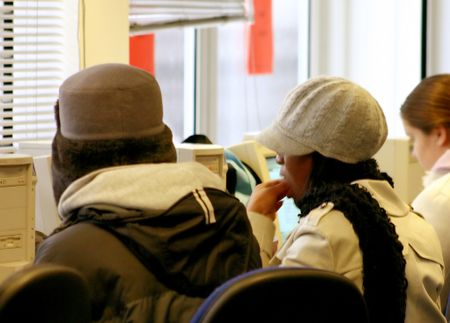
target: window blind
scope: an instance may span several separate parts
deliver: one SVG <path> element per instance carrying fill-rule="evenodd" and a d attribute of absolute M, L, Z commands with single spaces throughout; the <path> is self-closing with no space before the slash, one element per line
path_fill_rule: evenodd
<path fill-rule="evenodd" d="M 190 26 L 198 26 L 212 25 L 234 21 L 245 20 L 252 20 L 252 0 L 162 0 L 158 1 L 154 0 L 129 0 L 129 6 L 130 35 L 135 35 L 151 33 L 155 30 L 164 28 Z"/>
<path fill-rule="evenodd" d="M 63 54 L 64 32 L 63 19 L 64 13 L 63 0 L 16 0 L 12 1 L 0 1 L 0 31 L 1 35 L 0 80 L 1 95 L 0 110 L 0 153 L 14 152 L 14 144 L 23 141 L 30 141 L 49 140 L 53 137 L 55 130 L 53 107 L 57 98 L 58 88 L 64 77 Z"/>

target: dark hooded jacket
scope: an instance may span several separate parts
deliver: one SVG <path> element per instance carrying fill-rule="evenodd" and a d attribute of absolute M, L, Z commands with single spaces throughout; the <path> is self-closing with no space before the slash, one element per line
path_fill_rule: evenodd
<path fill-rule="evenodd" d="M 205 297 L 223 282 L 239 274 L 261 266 L 258 245 L 254 237 L 243 205 L 235 198 L 224 191 L 222 180 L 199 163 L 144 164 L 106 168 L 90 173 L 72 183 L 62 194 L 58 209 L 64 223 L 40 245 L 36 257 L 36 263 L 49 262 L 75 267 L 85 275 L 91 287 L 92 305 L 92 320 L 102 322 L 188 322 Z"/>

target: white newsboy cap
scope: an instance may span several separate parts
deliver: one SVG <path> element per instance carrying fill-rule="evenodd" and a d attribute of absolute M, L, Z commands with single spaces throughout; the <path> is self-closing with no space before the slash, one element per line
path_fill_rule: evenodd
<path fill-rule="evenodd" d="M 263 145 L 277 152 L 292 155 L 305 155 L 316 151 L 324 156 L 348 163 L 356 163 L 371 158 L 381 148 L 387 137 L 387 126 L 384 114 L 378 103 L 371 94 L 360 86 L 343 78 L 331 76 L 318 76 L 294 88 L 287 96 L 275 121 L 267 128 L 262 131 L 255 139 Z"/>

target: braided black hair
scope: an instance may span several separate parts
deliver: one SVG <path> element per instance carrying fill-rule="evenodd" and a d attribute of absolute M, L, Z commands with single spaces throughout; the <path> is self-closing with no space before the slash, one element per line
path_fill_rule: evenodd
<path fill-rule="evenodd" d="M 403 247 L 398 238 L 395 228 L 385 211 L 371 195 L 367 190 L 350 182 L 361 179 L 387 180 L 393 187 L 393 180 L 385 173 L 380 172 L 376 161 L 372 159 L 355 164 L 348 164 L 313 153 L 313 169 L 310 176 L 309 185 L 306 193 L 300 200 L 295 202 L 302 212 L 300 216 L 304 216 L 324 202 L 333 202 L 334 208 L 342 212 L 351 223 L 355 232 L 359 239 L 359 244 L 363 258 L 363 279 L 364 295 L 368 308 L 371 322 L 404 322 L 406 307 L 406 297 L 407 281 L 405 275 L 405 269 L 406 263 L 402 254 Z"/>

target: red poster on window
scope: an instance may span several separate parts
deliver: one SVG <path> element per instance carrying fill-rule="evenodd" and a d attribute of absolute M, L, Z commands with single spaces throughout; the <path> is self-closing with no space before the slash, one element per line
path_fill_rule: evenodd
<path fill-rule="evenodd" d="M 153 33 L 148 35 L 132 36 L 129 40 L 129 57 L 130 65 L 138 67 L 145 70 L 154 76 L 154 37 Z"/>
<path fill-rule="evenodd" d="M 247 65 L 249 74 L 259 74 L 272 73 L 273 67 L 273 43 L 272 20 L 272 0 L 253 0 L 254 8 L 254 23 L 249 27 L 248 38 L 248 63 Z"/>

